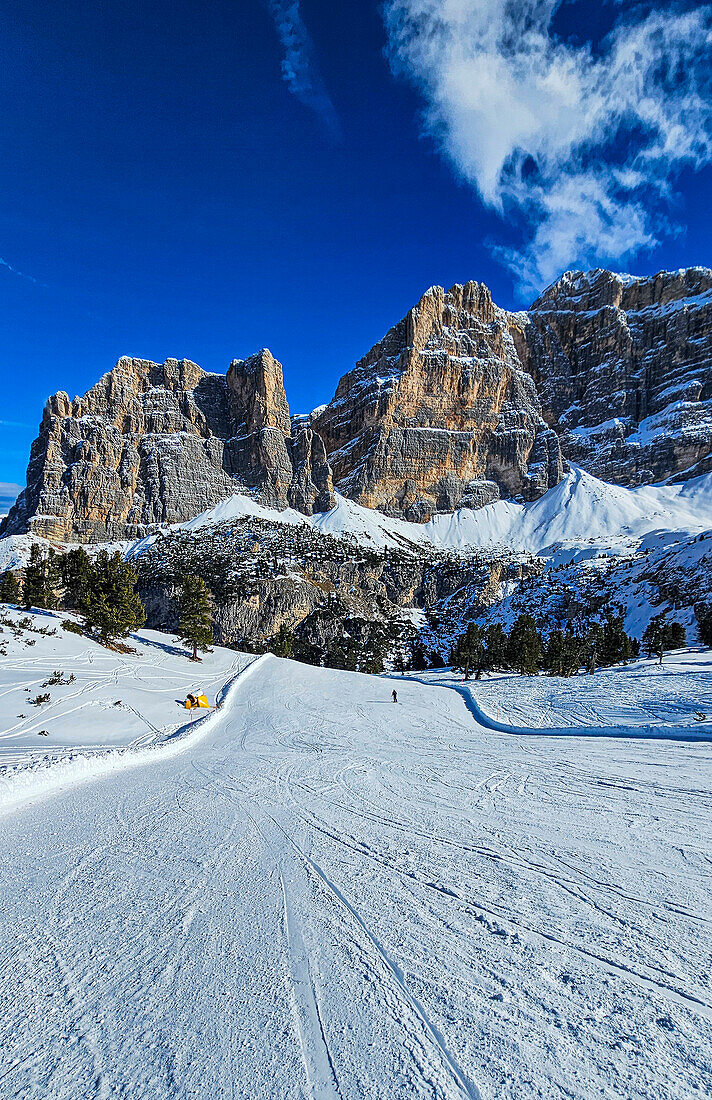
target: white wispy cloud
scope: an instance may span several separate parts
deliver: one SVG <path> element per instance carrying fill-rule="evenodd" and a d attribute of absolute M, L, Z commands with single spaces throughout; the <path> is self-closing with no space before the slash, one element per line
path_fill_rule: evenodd
<path fill-rule="evenodd" d="M 13 483 L 0 482 L 0 515 L 6 514 L 14 503 L 18 495 L 22 491 L 23 487 L 17 484 Z"/>
<path fill-rule="evenodd" d="M 539 289 L 569 266 L 619 261 L 655 245 L 675 227 L 670 218 L 676 175 L 686 166 L 700 167 L 712 160 L 712 6 L 686 7 L 673 3 L 664 10 L 647 9 L 638 3 L 618 5 L 616 22 L 603 42 L 575 44 L 557 37 L 552 26 L 563 0 L 385 0 L 384 11 L 392 69 L 415 83 L 424 95 L 424 126 L 461 177 L 476 189 L 484 203 L 520 226 L 527 237 L 522 249 L 498 249 L 498 256 L 513 269 L 523 290 Z"/>
<path fill-rule="evenodd" d="M 336 111 L 325 86 L 314 57 L 314 46 L 301 14 L 299 0 L 266 0 L 268 9 L 273 19 L 283 50 L 282 75 L 291 92 L 303 103 L 315 111 L 322 121 L 331 137 L 336 140 L 342 140 L 342 130 Z"/>
<path fill-rule="evenodd" d="M 25 273 L 19 270 L 3 258 L 0 258 L 0 265 L 21 278 L 26 279 L 38 286 L 46 286 L 33 276 Z"/>

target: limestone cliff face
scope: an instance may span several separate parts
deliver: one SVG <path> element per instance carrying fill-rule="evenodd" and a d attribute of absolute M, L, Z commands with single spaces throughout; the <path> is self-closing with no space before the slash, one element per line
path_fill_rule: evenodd
<path fill-rule="evenodd" d="M 563 472 L 562 454 L 603 479 L 627 485 L 690 477 L 712 469 L 712 271 L 701 267 L 644 278 L 617 275 L 608 271 L 568 272 L 525 312 L 511 313 L 494 306 L 488 289 L 477 283 L 430 289 L 413 310 L 340 381 L 334 398 L 313 420 L 324 440 L 338 490 L 368 506 L 414 520 L 462 506 L 476 507 L 499 495 L 535 498 L 560 480 Z"/>
<path fill-rule="evenodd" d="M 712 468 L 712 271 L 703 267 L 642 278 L 616 275 L 605 270 L 567 273 L 535 302 L 529 313 L 530 368 L 536 380 L 545 418 L 560 437 L 564 455 L 603 479 L 630 486 L 703 473 Z"/>
<path fill-rule="evenodd" d="M 290 416 L 283 382 L 282 367 L 264 348 L 260 353 L 246 360 L 233 360 L 227 373 L 226 384 L 231 419 L 232 443 L 238 458 L 236 469 L 249 486 L 259 489 L 263 503 L 276 507 L 285 507 L 292 478 L 292 468 L 285 441 L 291 434 Z"/>
<path fill-rule="evenodd" d="M 32 446 L 26 489 L 5 521 L 3 535 L 25 530 L 55 540 L 95 541 L 140 536 L 153 525 L 187 520 L 238 490 L 253 490 L 268 506 L 283 507 L 297 499 L 303 512 L 332 506 L 331 474 L 310 428 L 301 429 L 293 439 L 280 365 L 265 349 L 251 359 L 233 362 L 226 377 L 207 373 L 194 363 L 169 359 L 161 365 L 144 360 L 124 358 L 81 398 L 70 400 L 66 393 L 55 394 L 46 404 L 38 438 Z M 298 455 L 296 471 L 289 454 Z"/>
<path fill-rule="evenodd" d="M 234 360 L 225 376 L 209 374 L 189 361 L 123 359 L 80 399 L 60 392 L 49 399 L 29 463 L 27 487 L 0 530 L 4 535 L 28 530 L 51 539 L 92 541 L 140 536 L 152 526 L 189 519 L 235 491 L 249 490 L 268 506 L 322 512 L 333 506 L 333 488 L 369 507 L 416 521 L 461 507 L 479 507 L 500 496 L 534 499 L 559 481 L 567 458 L 602 478 L 627 485 L 689 477 L 712 469 L 712 270 L 693 269 L 638 279 L 602 271 L 566 273 L 525 312 L 510 313 L 494 305 L 488 288 L 476 282 L 430 290 L 339 383 L 333 400 L 309 417 L 290 417 L 280 365 L 266 349 L 246 360 Z"/>
<path fill-rule="evenodd" d="M 511 314 L 496 307 L 486 286 L 473 282 L 448 290 L 432 287 L 414 308 L 340 381 L 333 401 L 316 416 L 313 426 L 324 440 L 338 490 L 366 506 L 415 520 L 463 506 L 477 507 L 501 495 L 535 498 L 559 481 L 563 471 L 557 436 L 544 422 L 534 380 L 525 367 L 527 314 Z"/>
<path fill-rule="evenodd" d="M 289 503 L 293 508 L 306 514 L 329 511 L 334 505 L 332 471 L 328 460 L 324 443 L 320 436 L 308 426 L 299 427 L 295 425 L 292 436 L 288 441 L 289 453 L 292 465 L 292 478 L 288 494 Z"/>

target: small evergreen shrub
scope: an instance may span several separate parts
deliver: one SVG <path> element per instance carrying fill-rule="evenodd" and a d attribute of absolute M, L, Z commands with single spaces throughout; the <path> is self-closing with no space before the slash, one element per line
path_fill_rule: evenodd
<path fill-rule="evenodd" d="M 61 622 L 61 626 L 63 630 L 79 635 L 83 635 L 84 633 L 83 627 L 78 623 L 72 620 L 66 619 Z"/>

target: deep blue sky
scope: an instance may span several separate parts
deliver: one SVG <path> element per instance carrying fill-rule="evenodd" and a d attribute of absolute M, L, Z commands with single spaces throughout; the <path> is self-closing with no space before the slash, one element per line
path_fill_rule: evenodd
<path fill-rule="evenodd" d="M 17 271 L 0 266 L 2 411 L 0 481 L 23 483 L 29 448 L 49 392 L 82 393 L 123 354 L 163 361 L 168 356 L 191 358 L 209 370 L 225 371 L 229 362 L 267 345 L 283 363 L 291 410 L 304 411 L 329 398 L 339 377 L 433 284 L 483 279 L 503 306 L 521 305 L 509 273 L 492 258 L 493 245 L 517 245 L 515 230 L 482 205 L 420 133 L 418 92 L 393 78 L 384 55 L 385 35 L 377 3 L 366 0 L 302 0 L 301 10 L 314 42 L 314 59 L 335 109 L 340 136 L 292 92 L 280 73 L 283 50 L 265 2 L 258 0 L 208 4 L 178 0 L 143 3 L 64 0 L 62 4 L 19 1 L 2 5 L 0 205 L 0 257 Z M 710 262 L 709 172 L 683 178 L 678 219 L 686 228 L 652 253 L 624 266 L 640 272 Z"/>

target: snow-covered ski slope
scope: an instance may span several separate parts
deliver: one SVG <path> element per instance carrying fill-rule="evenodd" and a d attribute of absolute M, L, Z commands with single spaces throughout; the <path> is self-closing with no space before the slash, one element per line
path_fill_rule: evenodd
<path fill-rule="evenodd" d="M 80 1097 L 380 1100 L 423 1098 L 702 1098 L 712 1091 L 712 747 L 705 743 L 615 739 L 516 737 L 478 727 L 460 695 L 445 688 L 399 681 L 397 707 L 389 700 L 394 681 L 304 666 L 267 657 L 233 694 L 209 730 L 187 752 L 53 794 L 0 817 L 0 1092 L 4 1098 L 75 1100 Z"/>
<path fill-rule="evenodd" d="M 608 550 L 636 545 L 652 532 L 669 531 L 701 532 L 712 526 L 712 473 L 675 485 L 645 486 L 633 489 L 606 483 L 574 466 L 559 484 L 534 503 L 524 504 L 502 500 L 476 510 L 464 509 L 452 514 L 439 515 L 422 525 L 391 518 L 337 495 L 337 505 L 329 512 L 308 517 L 289 509 L 278 513 L 263 507 L 247 496 L 237 494 L 180 527 L 198 532 L 208 527 L 250 516 L 291 525 L 307 524 L 327 534 L 350 537 L 364 545 L 383 547 L 415 545 L 455 551 L 506 546 L 518 552 L 547 553 L 560 546 L 597 546 Z"/>
<path fill-rule="evenodd" d="M 190 720 L 180 703 L 190 691 L 204 690 L 212 703 L 231 678 L 253 658 L 216 646 L 197 666 L 188 660 L 188 652 L 166 634 L 144 629 L 131 636 L 129 654 L 118 653 L 61 628 L 67 613 L 34 612 L 30 614 L 1 605 L 2 617 L 15 626 L 3 625 L 0 637 L 0 804 L 8 775 L 21 768 L 42 766 L 49 759 L 108 748 L 149 745 L 169 737 Z M 34 706 L 30 701 L 49 692 L 50 701 Z M 55 673 L 61 673 L 61 684 L 48 683 Z"/>

